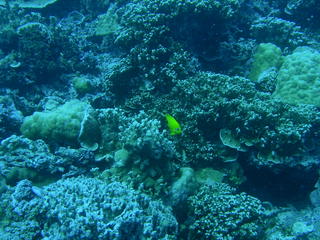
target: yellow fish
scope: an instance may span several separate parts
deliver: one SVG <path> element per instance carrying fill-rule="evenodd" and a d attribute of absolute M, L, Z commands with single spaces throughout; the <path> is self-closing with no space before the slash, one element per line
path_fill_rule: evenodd
<path fill-rule="evenodd" d="M 171 135 L 181 134 L 182 132 L 182 131 L 181 127 L 179 123 L 175 118 L 168 114 L 165 114 L 165 119 L 166 117 L 168 127 L 170 132 L 170 136 Z"/>

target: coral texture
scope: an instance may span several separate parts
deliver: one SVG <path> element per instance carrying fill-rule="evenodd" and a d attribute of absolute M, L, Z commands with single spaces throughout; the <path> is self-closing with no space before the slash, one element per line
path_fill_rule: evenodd
<path fill-rule="evenodd" d="M 29 236 L 37 236 L 43 239 L 113 239 L 117 240 L 134 239 L 167 239 L 171 236 L 175 239 L 174 237 L 177 231 L 177 223 L 169 208 L 164 206 L 161 202 L 152 200 L 146 195 L 136 192 L 122 184 L 117 182 L 109 183 L 109 184 L 93 178 L 81 177 L 61 180 L 42 189 L 32 186 L 31 182 L 26 180 L 19 182 L 17 186 L 11 190 L 12 192 L 11 198 L 2 200 L 2 207 L 6 204 L 8 204 L 6 212 L 8 218 L 12 219 L 12 223 L 4 227 L 6 237 L 14 236 L 17 225 L 24 229 L 28 229 L 29 232 L 21 233 L 20 237 L 23 239 L 33 239 Z"/>
<path fill-rule="evenodd" d="M 191 204 L 191 210 L 194 215 L 195 220 L 191 227 L 191 239 L 219 239 L 224 240 L 237 239 L 241 240 L 250 239 L 260 239 L 260 225 L 263 224 L 263 220 L 265 216 L 264 209 L 260 201 L 257 199 L 244 193 L 235 194 L 235 189 L 230 188 L 228 185 L 215 183 L 214 185 L 201 187 L 196 195 L 190 198 Z"/>

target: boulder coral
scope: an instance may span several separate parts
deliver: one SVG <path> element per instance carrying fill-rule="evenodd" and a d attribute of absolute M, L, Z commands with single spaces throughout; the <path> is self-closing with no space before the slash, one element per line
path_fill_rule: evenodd
<path fill-rule="evenodd" d="M 309 47 L 299 47 L 293 51 L 293 53 L 285 57 L 283 64 L 280 69 L 278 73 L 276 90 L 274 96 L 282 99 L 282 100 L 291 104 L 309 104 L 316 105 L 318 108 L 320 105 L 320 97 L 319 93 L 320 83 L 320 53 L 316 50 Z"/>
<path fill-rule="evenodd" d="M 94 111 L 89 104 L 76 100 L 71 100 L 51 111 L 45 112 L 36 112 L 32 115 L 25 118 L 21 128 L 23 135 L 31 139 L 42 139 L 50 142 L 54 142 L 66 145 L 76 145 L 80 144 L 81 146 L 95 151 L 98 147 L 98 143 L 100 135 L 99 123 L 94 119 Z"/>

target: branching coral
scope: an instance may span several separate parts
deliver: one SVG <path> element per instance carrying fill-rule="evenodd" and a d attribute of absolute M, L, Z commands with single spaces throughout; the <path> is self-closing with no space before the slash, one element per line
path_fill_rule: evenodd
<path fill-rule="evenodd" d="M 264 216 L 264 209 L 260 201 L 257 199 L 244 193 L 236 194 L 234 189 L 225 184 L 217 184 L 201 187 L 197 194 L 190 198 L 190 204 L 192 213 L 194 216 L 195 220 L 191 227 L 190 239 L 204 239 L 237 240 L 260 239 L 261 224 L 263 223 Z"/>

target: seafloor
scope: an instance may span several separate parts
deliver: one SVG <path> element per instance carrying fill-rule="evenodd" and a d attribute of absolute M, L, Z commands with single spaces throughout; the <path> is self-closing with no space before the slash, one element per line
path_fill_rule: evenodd
<path fill-rule="evenodd" d="M 32 0 L 0 0 L 0 240 L 320 240 L 320 0 Z"/>

